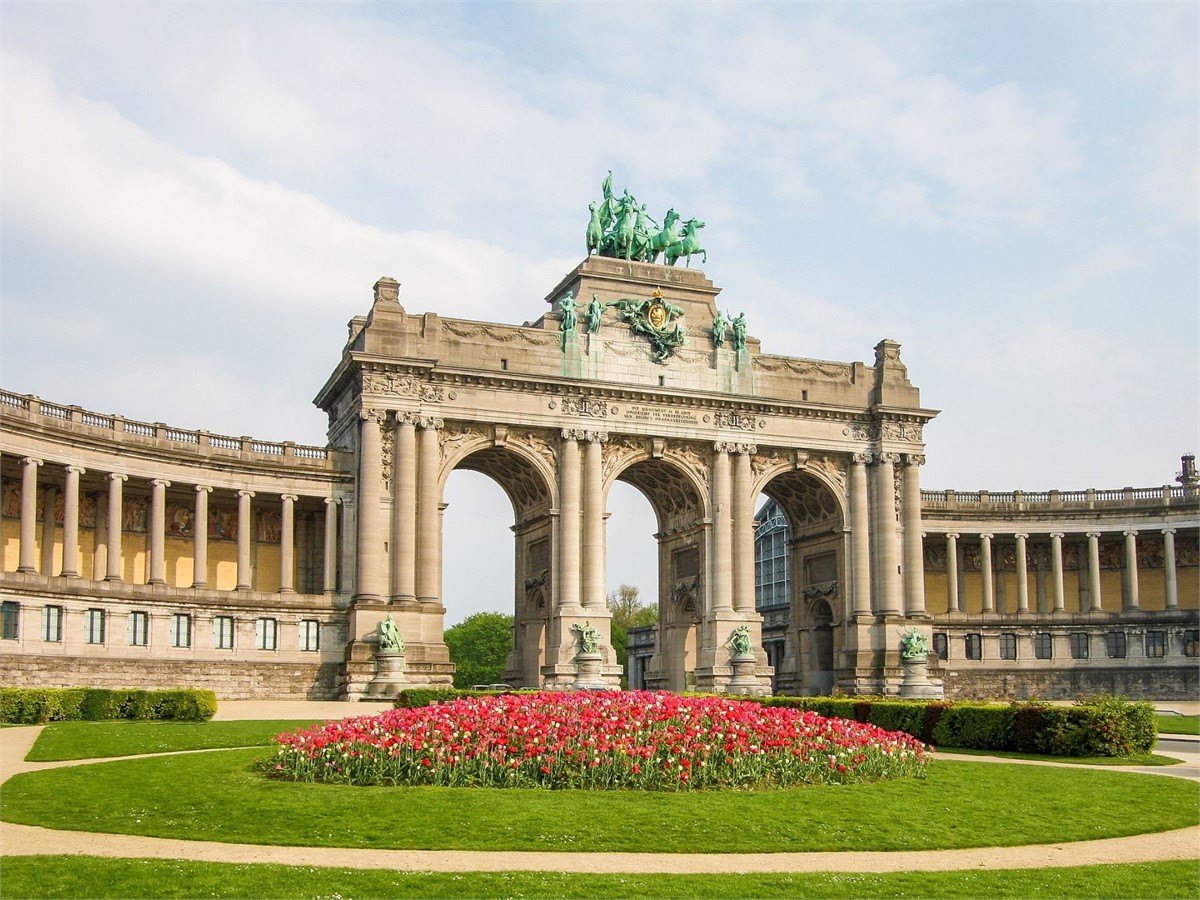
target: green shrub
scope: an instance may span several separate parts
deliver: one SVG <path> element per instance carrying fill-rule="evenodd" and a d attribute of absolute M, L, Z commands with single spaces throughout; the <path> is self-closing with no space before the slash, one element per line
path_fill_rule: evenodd
<path fill-rule="evenodd" d="M 216 712 L 217 702 L 215 694 L 209 690 L 148 691 L 129 689 L 114 690 L 87 688 L 10 688 L 0 688 L 0 722 L 8 724 L 42 724 L 53 721 L 81 720 L 96 721 L 126 718 L 149 719 L 174 719 L 184 721 L 205 721 Z"/>
<path fill-rule="evenodd" d="M 955 704 L 945 710 L 934 730 L 933 737 L 935 745 L 945 747 L 958 747 L 970 749 L 999 750 L 1011 748 L 1013 739 L 1013 707 L 993 704 Z"/>
<path fill-rule="evenodd" d="M 867 711 L 869 723 L 888 731 L 903 731 L 922 740 L 926 704 L 920 701 L 878 701 L 870 704 Z"/>

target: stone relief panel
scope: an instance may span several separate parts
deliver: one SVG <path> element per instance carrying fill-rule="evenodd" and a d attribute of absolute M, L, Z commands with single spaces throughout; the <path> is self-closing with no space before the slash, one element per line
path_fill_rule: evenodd
<path fill-rule="evenodd" d="M 881 440 L 900 441 L 919 443 L 923 441 L 923 427 L 919 424 L 888 421 L 883 423 L 854 423 L 843 429 L 843 434 L 854 440 L 876 442 Z"/>
<path fill-rule="evenodd" d="M 466 323 L 443 320 L 442 325 L 443 332 L 464 338 L 481 337 L 500 343 L 520 342 L 533 346 L 558 346 L 559 338 L 556 333 L 532 329 L 496 327 L 481 323 Z"/>
<path fill-rule="evenodd" d="M 646 439 L 627 435 L 612 435 L 604 449 L 602 472 L 605 482 L 609 479 L 614 471 L 632 458 L 645 452 Z"/>
<path fill-rule="evenodd" d="M 944 543 L 940 544 L 926 542 L 923 547 L 924 569 L 928 572 L 945 572 L 947 569 L 947 549 Z"/>
<path fill-rule="evenodd" d="M 363 394 L 368 394 L 413 399 L 428 403 L 443 403 L 446 397 L 444 386 L 420 380 L 416 376 L 388 371 L 363 371 L 361 378 L 361 389 Z M 449 394 L 449 399 L 454 400 L 457 395 L 452 390 Z"/>
<path fill-rule="evenodd" d="M 608 404 L 604 399 L 594 398 L 576 398 L 568 397 L 562 399 L 560 404 L 562 413 L 566 415 L 599 418 L 606 418 L 609 412 Z M 550 401 L 550 408 L 554 409 L 555 401 Z"/>
<path fill-rule="evenodd" d="M 1142 569 L 1163 569 L 1165 564 L 1164 553 L 1164 542 L 1161 534 L 1150 534 L 1140 533 L 1137 538 L 1137 566 Z"/>
<path fill-rule="evenodd" d="M 805 376 L 821 378 L 849 383 L 852 379 L 852 370 L 850 366 L 822 361 L 794 359 L 785 357 L 755 356 L 752 361 L 754 367 L 773 372 L 782 370 Z"/>
<path fill-rule="evenodd" d="M 664 452 L 664 457 L 674 459 L 688 469 L 698 480 L 705 491 L 709 488 L 709 468 L 710 454 L 708 448 L 702 445 L 672 442 L 667 445 Z"/>

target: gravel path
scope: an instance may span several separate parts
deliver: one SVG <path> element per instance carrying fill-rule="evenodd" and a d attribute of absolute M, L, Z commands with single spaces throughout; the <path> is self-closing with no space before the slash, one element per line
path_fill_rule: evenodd
<path fill-rule="evenodd" d="M 726 854 L 673 854 L 382 850 L 246 845 L 63 831 L 0 822 L 0 851 L 5 855 L 75 854 L 107 857 L 177 859 L 232 863 L 261 863 L 417 871 L 537 871 L 639 874 L 775 873 L 833 871 L 854 873 L 1057 867 L 1095 864 L 1196 859 L 1200 854 L 1200 826 L 1173 831 L 1120 838 L 1058 844 L 937 851 Z M 223 704 L 220 719 L 342 718 L 347 714 L 345 703 L 276 703 L 249 701 Z M 42 729 L 38 727 L 0 728 L 0 783 L 16 773 L 87 762 L 28 763 L 23 760 Z M 1182 767 L 1110 769 L 1200 779 L 1200 741 L 1185 739 L 1166 741 L 1158 752 L 1188 760 Z M 985 761 L 995 758 L 939 753 L 939 758 Z M 997 761 L 1037 765 L 1071 765 L 1006 759 Z M 375 704 L 361 704 L 362 715 L 376 711 Z"/>

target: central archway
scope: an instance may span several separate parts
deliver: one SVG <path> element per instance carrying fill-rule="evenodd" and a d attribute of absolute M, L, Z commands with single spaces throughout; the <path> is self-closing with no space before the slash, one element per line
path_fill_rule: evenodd
<path fill-rule="evenodd" d="M 517 435 L 511 442 L 506 434 L 502 442 L 475 429 L 456 431 L 450 428 L 443 444 L 444 462 L 440 488 L 444 497 L 446 480 L 452 471 L 465 470 L 484 474 L 500 486 L 511 503 L 513 515 L 513 572 L 512 579 L 513 645 L 504 673 L 504 681 L 517 687 L 538 688 L 541 684 L 541 668 L 545 662 L 548 625 L 551 612 L 554 532 L 551 513 L 555 502 L 554 482 L 545 460 L 536 449 Z M 444 647 L 444 610 L 437 638 Z"/>
<path fill-rule="evenodd" d="M 698 448 L 683 446 L 668 450 L 661 448 L 646 450 L 641 441 L 629 440 L 613 445 L 605 483 L 606 497 L 615 481 L 630 485 L 646 498 L 655 514 L 658 568 L 655 600 L 659 612 L 653 653 L 642 675 L 646 688 L 679 691 L 695 688 L 699 633 L 705 607 L 705 536 L 707 509 L 704 478 Z"/>

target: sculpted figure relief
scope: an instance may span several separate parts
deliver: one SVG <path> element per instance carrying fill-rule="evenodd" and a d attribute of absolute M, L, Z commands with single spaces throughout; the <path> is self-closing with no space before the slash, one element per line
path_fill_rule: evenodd
<path fill-rule="evenodd" d="M 694 218 L 686 221 L 682 238 L 679 232 L 680 214 L 670 208 L 664 216 L 661 228 L 656 220 L 648 214 L 648 204 L 641 204 L 626 188 L 619 197 L 614 195 L 612 185 L 612 172 L 610 169 L 602 185 L 602 202 L 589 204 L 589 221 L 586 234 L 587 253 L 633 261 L 656 262 L 664 255 L 666 265 L 675 265 L 679 258 L 685 258 L 688 266 L 692 255 L 701 255 L 706 264 L 706 252 L 700 245 L 697 233 L 706 223 Z"/>
<path fill-rule="evenodd" d="M 579 653 L 594 653 L 598 652 L 600 639 L 601 637 L 597 629 L 589 623 L 591 622 L 587 621 L 582 625 L 576 624 L 571 626 L 571 631 L 576 633 L 579 646 Z"/>
<path fill-rule="evenodd" d="M 740 313 L 732 322 L 732 347 L 734 351 L 739 352 L 746 349 L 746 325 L 744 313 Z"/>
<path fill-rule="evenodd" d="M 921 631 L 913 628 L 905 632 L 900 641 L 902 659 L 925 659 L 928 653 L 927 638 Z"/>
<path fill-rule="evenodd" d="M 560 313 L 559 314 L 560 322 L 561 346 L 565 350 L 569 334 L 575 331 L 577 324 L 576 302 L 572 291 L 568 291 L 559 302 Z"/>
<path fill-rule="evenodd" d="M 383 652 L 389 652 L 404 653 L 405 645 L 398 628 L 390 613 L 378 626 L 378 651 Z"/>
<path fill-rule="evenodd" d="M 752 654 L 753 648 L 748 625 L 741 625 L 733 629 L 729 640 L 729 644 L 735 656 L 740 656 Z"/>
<path fill-rule="evenodd" d="M 588 307 L 586 315 L 587 319 L 587 328 L 589 333 L 594 334 L 598 333 L 599 331 L 604 309 L 604 304 L 599 300 L 598 295 L 594 293 L 593 298 Z"/>
<path fill-rule="evenodd" d="M 723 346 L 725 342 L 725 338 L 729 323 L 723 313 L 718 309 L 712 325 L 712 331 L 713 347 L 718 348 Z"/>

